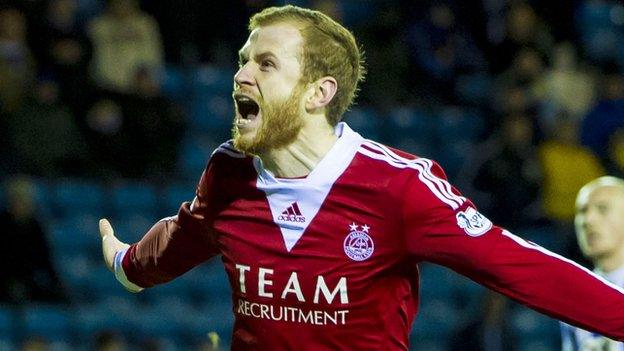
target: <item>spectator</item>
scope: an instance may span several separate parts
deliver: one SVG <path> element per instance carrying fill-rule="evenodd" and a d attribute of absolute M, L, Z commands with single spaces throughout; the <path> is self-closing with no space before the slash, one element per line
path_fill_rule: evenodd
<path fill-rule="evenodd" d="M 560 115 L 556 123 L 556 129 L 552 130 L 550 138 L 539 146 L 539 155 L 544 178 L 544 204 L 546 213 L 548 217 L 558 222 L 571 223 L 575 213 L 575 202 L 576 194 L 583 185 L 591 180 L 604 175 L 605 171 L 600 162 L 590 151 L 578 143 L 577 132 L 577 123 L 573 120 Z"/>
<path fill-rule="evenodd" d="M 133 146 L 126 150 L 127 154 L 133 158 L 128 162 L 122 174 L 127 177 L 141 177 L 159 175 L 169 175 L 173 171 L 176 161 L 177 151 L 183 135 L 185 124 L 184 116 L 179 108 L 161 95 L 159 86 L 152 75 L 147 70 L 138 70 L 135 75 L 133 90 L 131 94 L 121 96 L 119 99 L 125 119 L 122 128 L 127 134 Z"/>
<path fill-rule="evenodd" d="M 473 164 L 469 166 L 478 169 L 472 185 L 479 191 L 487 195 L 483 211 L 494 220 L 512 230 L 517 230 L 536 222 L 541 216 L 541 204 L 539 200 L 539 191 L 541 184 L 541 174 L 537 160 L 537 151 L 533 143 L 534 137 L 532 123 L 528 116 L 520 114 L 505 117 L 500 133 L 485 145 L 484 149 L 491 152 L 480 166 Z M 480 151 L 476 155 L 484 155 Z"/>
<path fill-rule="evenodd" d="M 105 13 L 91 21 L 88 26 L 88 34 L 92 42 L 94 52 L 91 67 L 93 77 L 97 85 L 101 88 L 115 92 L 126 93 L 131 91 L 135 75 L 140 69 L 155 73 L 162 68 L 164 53 L 157 24 L 153 18 L 140 10 L 137 0 L 109 0 Z"/>
<path fill-rule="evenodd" d="M 60 97 L 63 102 L 71 107 L 74 114 L 83 113 L 85 108 L 84 102 L 89 100 L 89 94 L 88 65 L 91 53 L 89 42 L 84 32 L 84 28 L 79 24 L 77 12 L 78 8 L 77 0 L 54 0 L 49 2 L 44 19 L 38 27 L 36 46 L 39 50 L 38 57 L 42 67 L 55 73 L 58 81 L 61 93 Z"/>
<path fill-rule="evenodd" d="M 461 328 L 458 332 L 451 340 L 450 350 L 475 351 L 512 351 L 517 349 L 509 325 L 506 320 L 509 303 L 502 295 L 494 292 L 488 291 L 483 298 L 483 307 L 479 316 Z"/>
<path fill-rule="evenodd" d="M 507 68 L 522 49 L 529 48 L 536 50 L 541 56 L 548 56 L 552 50 L 553 40 L 551 35 L 542 21 L 534 9 L 528 2 L 519 1 L 512 4 L 506 15 L 505 22 L 505 36 L 503 40 L 500 44 L 495 44 L 489 56 L 493 58 L 490 62 L 492 72 L 500 72 Z"/>
<path fill-rule="evenodd" d="M 0 9 L 0 112 L 9 113 L 15 112 L 20 106 L 23 100 L 27 95 L 35 76 L 35 63 L 26 41 L 26 21 L 24 15 L 18 10 L 11 8 Z"/>
<path fill-rule="evenodd" d="M 447 93 L 453 91 L 454 83 L 454 77 L 459 74 L 484 70 L 486 63 L 483 55 L 477 47 L 470 33 L 457 22 L 455 13 L 450 5 L 441 3 L 434 3 L 429 9 L 426 17 L 415 23 L 408 31 L 406 40 L 413 60 L 420 72 L 428 78 L 427 84 L 435 89 L 439 96 L 446 100 L 454 98 Z"/>
<path fill-rule="evenodd" d="M 583 145 L 587 147 L 596 155 L 601 159 L 608 169 L 614 171 L 618 169 L 616 164 L 617 154 L 615 158 L 609 156 L 609 150 L 612 150 L 612 146 L 617 144 L 618 137 L 616 131 L 624 129 L 624 79 L 617 69 L 612 68 L 602 77 L 601 88 L 601 95 L 600 100 L 589 112 L 582 121 L 581 128 L 581 141 Z"/>
<path fill-rule="evenodd" d="M 99 332 L 95 339 L 95 351 L 122 351 L 127 350 L 128 347 L 123 337 L 117 333 L 107 330 Z"/>
<path fill-rule="evenodd" d="M 533 89 L 534 94 L 540 102 L 541 108 L 540 119 L 545 127 L 552 125 L 557 112 L 562 111 L 576 120 L 580 120 L 587 112 L 593 103 L 594 98 L 595 82 L 593 75 L 584 67 L 579 64 L 574 47 L 569 41 L 556 46 L 552 60 L 552 65 L 545 73 L 540 75 Z"/>
<path fill-rule="evenodd" d="M 78 129 L 73 116 L 67 107 L 59 102 L 59 86 L 51 76 L 41 75 L 38 80 L 32 95 L 14 115 L 8 118 L 8 133 L 16 168 L 25 173 L 48 176 L 71 175 L 85 174 L 87 161 L 86 144 Z"/>
<path fill-rule="evenodd" d="M 0 247 L 0 254 L 1 264 L 3 268 L 0 272 L 0 302 L 22 304 L 35 301 L 48 302 L 63 302 L 65 298 L 54 268 L 51 261 L 49 248 L 43 228 L 36 215 L 34 192 L 34 184 L 25 177 L 14 177 L 5 182 L 7 208 L 0 212 L 0 225 L 3 229 L 4 237 L 3 243 Z"/>

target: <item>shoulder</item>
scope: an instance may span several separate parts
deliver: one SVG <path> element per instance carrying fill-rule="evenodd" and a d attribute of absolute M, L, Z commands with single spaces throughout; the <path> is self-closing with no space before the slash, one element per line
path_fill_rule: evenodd
<path fill-rule="evenodd" d="M 223 156 L 227 158 L 238 159 L 244 159 L 248 157 L 243 153 L 237 150 L 234 146 L 232 140 L 228 140 L 220 145 L 212 152 L 211 156 L 211 160 L 216 157 L 217 158 Z"/>
<path fill-rule="evenodd" d="M 366 140 L 360 145 L 359 153 L 388 170 L 393 177 L 392 186 L 390 190 L 394 189 L 402 199 L 409 195 L 408 194 L 423 201 L 430 199 L 432 203 L 443 203 L 454 209 L 460 208 L 466 200 L 448 181 L 445 172 L 436 161 L 426 158 L 421 157 L 368 140 Z"/>
<path fill-rule="evenodd" d="M 417 174 L 425 172 L 430 172 L 434 168 L 438 172 L 442 170 L 437 163 L 430 159 L 417 156 L 382 144 L 371 140 L 364 140 L 360 146 L 358 153 L 370 160 L 370 163 L 389 168 L 402 173 L 411 174 Z"/>

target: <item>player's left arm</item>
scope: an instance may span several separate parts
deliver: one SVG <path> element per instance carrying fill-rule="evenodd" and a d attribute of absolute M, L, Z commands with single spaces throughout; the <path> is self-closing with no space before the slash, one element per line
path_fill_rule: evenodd
<path fill-rule="evenodd" d="M 471 279 L 534 309 L 570 324 L 620 340 L 624 340 L 624 291 L 601 278 L 572 261 L 525 240 L 491 223 L 486 217 L 479 213 L 474 205 L 447 182 L 443 172 L 439 166 L 431 162 L 428 168 L 416 173 L 402 188 L 404 231 L 408 253 L 416 260 L 428 261 L 446 266 Z"/>

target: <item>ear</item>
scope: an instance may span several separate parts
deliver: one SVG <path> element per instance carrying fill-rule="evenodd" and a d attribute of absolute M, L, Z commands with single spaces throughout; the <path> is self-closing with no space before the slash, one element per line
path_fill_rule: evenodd
<path fill-rule="evenodd" d="M 323 77 L 312 83 L 313 93 L 306 100 L 306 109 L 310 111 L 323 108 L 329 104 L 336 94 L 338 85 L 336 79 L 330 76 L 326 76 L 328 77 Z"/>

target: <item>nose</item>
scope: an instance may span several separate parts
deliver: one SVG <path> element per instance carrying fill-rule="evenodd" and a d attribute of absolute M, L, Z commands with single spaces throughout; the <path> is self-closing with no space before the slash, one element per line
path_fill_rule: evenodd
<path fill-rule="evenodd" d="M 235 82 L 238 87 L 254 85 L 256 83 L 255 82 L 251 68 L 249 67 L 249 63 L 247 63 L 239 68 L 238 72 L 235 74 L 234 79 Z"/>

